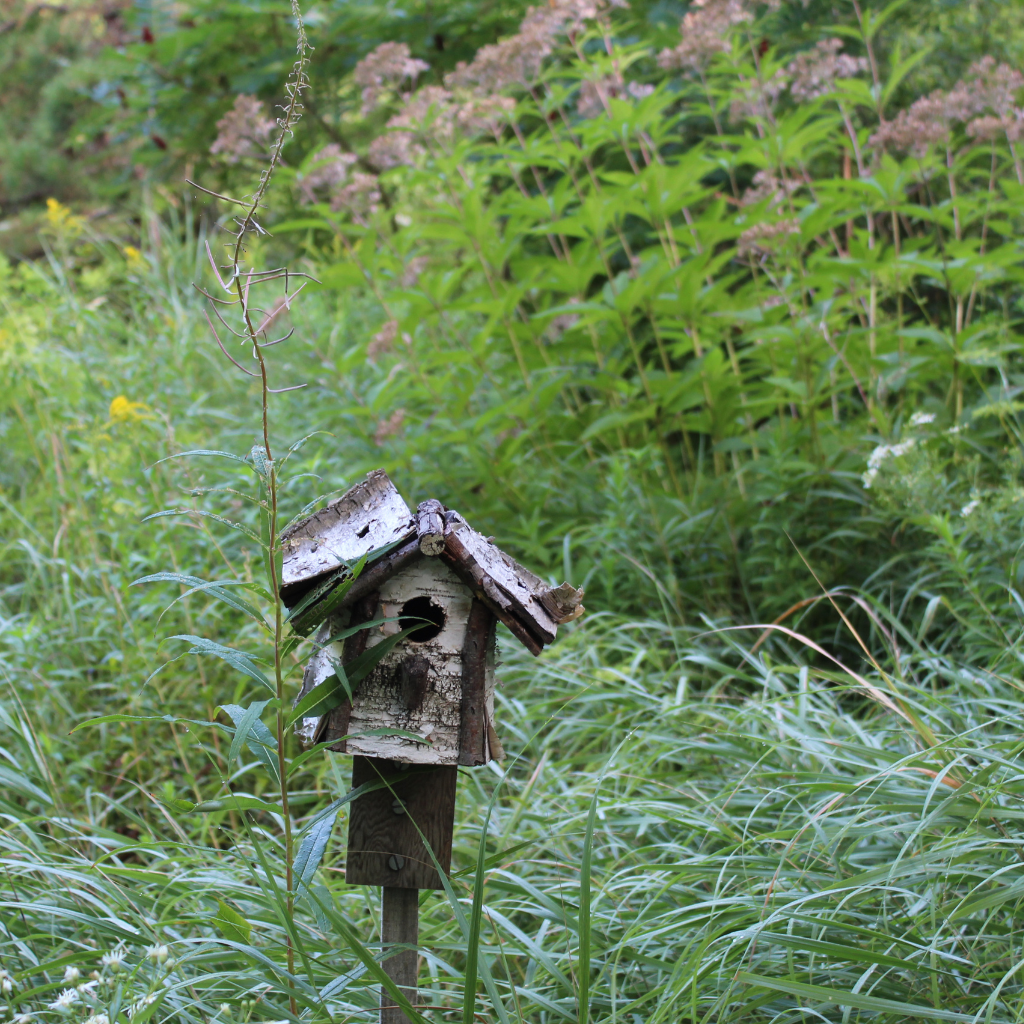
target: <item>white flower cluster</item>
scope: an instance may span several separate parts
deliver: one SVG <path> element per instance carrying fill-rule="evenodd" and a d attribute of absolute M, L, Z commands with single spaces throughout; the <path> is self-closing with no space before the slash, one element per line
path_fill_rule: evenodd
<path fill-rule="evenodd" d="M 154 993 L 150 993 L 145 996 L 140 998 L 134 1002 L 127 1008 L 126 1013 L 130 1019 L 147 1007 L 151 1005 L 156 1001 L 157 995 Z"/>
<path fill-rule="evenodd" d="M 79 1021 L 83 1024 L 111 1024 L 109 1014 L 100 1009 L 102 1003 L 101 986 L 116 986 L 122 979 L 115 977 L 126 970 L 129 951 L 122 943 L 99 958 L 103 969 L 89 972 L 88 980 L 83 980 L 83 969 L 73 964 L 66 966 L 62 977 L 63 986 L 58 995 L 45 1005 L 45 1010 L 54 1012 L 62 1017 Z M 124 1013 L 130 1018 L 155 1002 L 159 997 L 161 981 L 164 986 L 170 983 L 169 973 L 176 966 L 169 945 L 158 943 L 146 948 L 145 955 L 153 966 L 160 969 L 160 975 L 150 976 L 149 991 L 137 997 L 125 1007 Z M 4 1024 L 35 1024 L 38 1011 L 15 1013 L 11 1007 L 12 1018 Z M 7 996 L 17 987 L 14 978 L 5 970 L 0 967 L 0 991 Z M 44 1012 L 44 1019 L 53 1019 Z"/>
<path fill-rule="evenodd" d="M 911 450 L 915 443 L 914 439 L 912 438 L 894 445 L 879 445 L 873 450 L 868 459 L 868 469 L 862 476 L 863 486 L 866 490 L 871 487 L 883 463 L 891 458 L 897 458 L 906 454 Z"/>

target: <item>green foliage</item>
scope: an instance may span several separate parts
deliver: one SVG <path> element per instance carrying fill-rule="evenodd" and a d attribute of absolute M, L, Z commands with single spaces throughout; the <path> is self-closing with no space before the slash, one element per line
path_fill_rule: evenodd
<path fill-rule="evenodd" d="M 121 230 L 51 202 L 42 222 L 45 260 L 0 267 L 0 997 L 13 1019 L 339 1021 L 374 1014 L 381 979 L 374 900 L 344 883 L 341 844 L 349 802 L 345 763 L 321 750 L 299 752 L 289 710 L 306 656 L 308 627 L 326 613 L 314 598 L 290 623 L 276 600 L 280 527 L 383 463 L 409 497 L 440 496 L 552 579 L 586 585 L 589 614 L 536 661 L 502 636 L 498 723 L 511 758 L 462 773 L 452 879 L 421 906 L 422 1017 L 548 1022 L 1013 1020 L 1020 1018 L 1020 151 L 1011 132 L 980 142 L 961 119 L 925 148 L 905 132 L 915 76 L 936 70 L 900 57 L 907 7 L 856 13 L 829 32 L 873 58 L 815 97 L 768 87 L 825 17 L 812 3 L 797 26 L 794 5 L 738 25 L 696 75 L 658 65 L 657 53 L 680 42 L 654 8 L 613 11 L 603 29 L 559 36 L 531 88 L 475 96 L 470 88 L 388 95 L 365 120 L 347 68 L 378 41 L 399 36 L 391 8 L 364 21 L 313 73 L 336 84 L 322 124 L 284 149 L 284 197 L 265 212 L 274 237 L 246 240 L 226 273 L 251 316 L 274 309 L 274 331 L 292 340 L 264 351 L 230 308 L 224 348 L 246 369 L 266 355 L 270 387 L 307 386 L 275 395 L 223 362 L 194 283 L 220 297 L 215 254 L 227 206 L 195 189 L 151 191 L 131 247 Z M 152 20 L 154 42 L 104 56 L 128 84 L 125 126 L 143 109 L 126 61 L 154 51 L 205 87 L 229 76 L 195 116 L 193 140 L 167 156 L 209 146 L 213 122 L 239 91 L 271 95 L 290 38 L 278 16 L 281 52 L 271 58 L 274 12 L 204 8 L 193 28 Z M 360 158 L 399 151 L 374 203 L 338 202 L 306 159 L 344 122 Z M 519 10 L 448 8 L 463 47 L 427 54 L 428 9 L 408 8 L 412 48 L 440 72 L 515 26 Z M 284 307 L 239 276 L 290 259 L 316 280 Z M 189 106 L 185 75 L 152 82 L 153 109 L 174 124 Z M 515 100 L 514 118 L 477 132 L 473 103 Z M 231 77 L 238 66 L 265 75 L 266 91 Z M 226 31 L 232 16 L 251 29 L 251 46 Z M 243 160 L 224 176 L 225 189 L 255 166 Z M 959 47 L 952 82 L 977 55 Z"/>

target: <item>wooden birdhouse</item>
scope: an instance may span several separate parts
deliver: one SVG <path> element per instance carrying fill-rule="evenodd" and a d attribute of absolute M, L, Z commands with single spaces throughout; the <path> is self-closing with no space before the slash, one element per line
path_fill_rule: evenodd
<path fill-rule="evenodd" d="M 422 847 L 425 838 L 445 872 L 449 869 L 457 766 L 473 766 L 504 757 L 494 710 L 495 628 L 500 621 L 535 655 L 555 638 L 557 627 L 582 615 L 582 592 L 566 584 L 553 588 L 502 551 L 439 501 L 427 500 L 411 511 L 383 470 L 376 470 L 336 501 L 292 527 L 283 536 L 282 596 L 297 632 L 314 633 L 314 652 L 305 670 L 300 700 L 343 675 L 349 684 L 327 713 L 303 719 L 299 734 L 305 743 L 334 742 L 330 749 L 354 755 L 353 787 L 367 786 L 364 794 L 353 801 L 349 817 L 348 882 L 410 889 L 442 887 L 433 860 Z"/>

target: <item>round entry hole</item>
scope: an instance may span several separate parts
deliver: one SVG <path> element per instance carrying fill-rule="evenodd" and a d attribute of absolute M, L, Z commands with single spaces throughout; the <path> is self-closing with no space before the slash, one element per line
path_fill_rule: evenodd
<path fill-rule="evenodd" d="M 412 642 L 421 643 L 431 640 L 438 636 L 444 627 L 446 620 L 444 610 L 425 596 L 409 599 L 402 607 L 400 612 L 399 625 L 402 630 L 414 628 L 408 637 Z"/>

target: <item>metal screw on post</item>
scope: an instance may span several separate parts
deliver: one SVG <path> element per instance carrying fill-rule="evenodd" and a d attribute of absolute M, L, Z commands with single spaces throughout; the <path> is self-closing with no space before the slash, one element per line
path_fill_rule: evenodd
<path fill-rule="evenodd" d="M 399 945 L 408 947 L 383 961 L 383 970 L 402 991 L 411 1004 L 415 1005 L 417 1000 L 418 951 L 418 890 L 382 886 L 382 943 L 386 953 L 389 946 Z M 411 1024 L 410 1019 L 396 1004 L 388 992 L 382 987 L 381 997 L 380 1024 Z"/>

